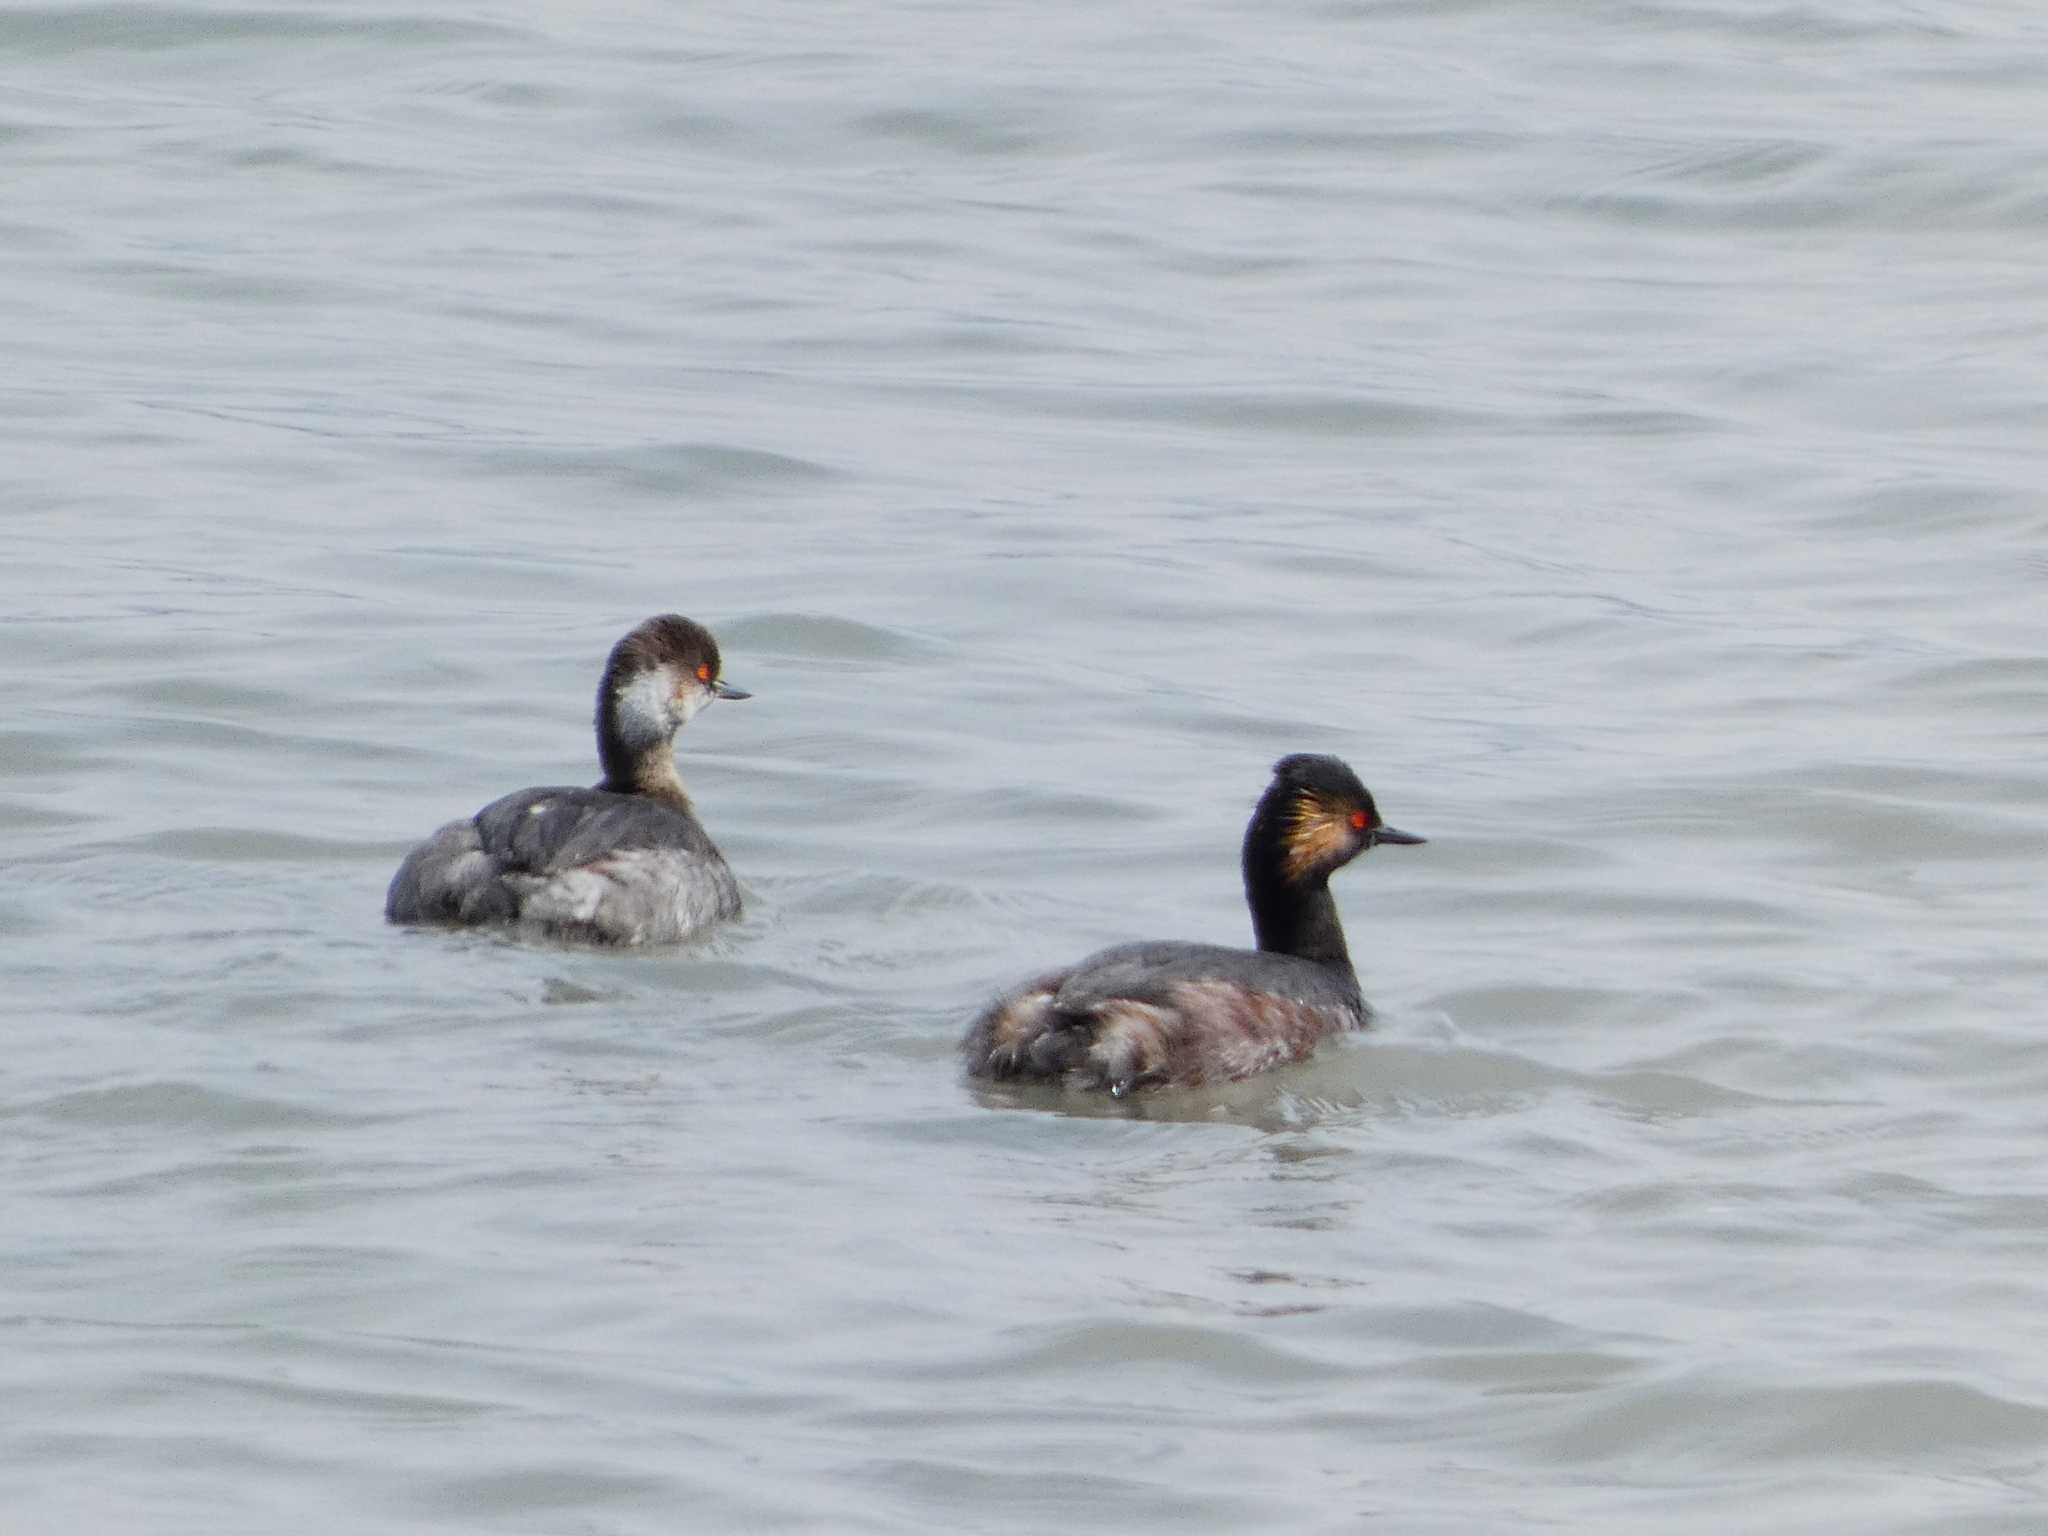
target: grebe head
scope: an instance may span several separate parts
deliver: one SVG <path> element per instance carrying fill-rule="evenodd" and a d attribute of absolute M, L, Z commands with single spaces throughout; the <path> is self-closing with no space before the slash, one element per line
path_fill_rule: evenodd
<path fill-rule="evenodd" d="M 744 699 L 751 695 L 722 681 L 719 649 L 708 629 L 682 616 L 667 613 L 644 620 L 616 644 L 608 659 L 598 693 L 598 727 L 602 745 L 635 755 L 666 746 L 695 713 L 715 698 Z"/>
<path fill-rule="evenodd" d="M 1369 791 L 1344 761 L 1329 755 L 1296 754 L 1281 758 L 1274 766 L 1274 777 L 1256 809 L 1246 835 L 1245 858 L 1247 873 L 1273 874 L 1290 887 L 1318 884 L 1370 847 L 1380 844 L 1423 844 L 1427 839 L 1384 824 Z"/>

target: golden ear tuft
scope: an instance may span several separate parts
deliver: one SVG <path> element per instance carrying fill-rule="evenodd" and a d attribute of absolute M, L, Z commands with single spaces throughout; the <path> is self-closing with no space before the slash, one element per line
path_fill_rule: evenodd
<path fill-rule="evenodd" d="M 1299 880 L 1317 866 L 1327 864 L 1352 851 L 1355 833 L 1363 828 L 1363 811 L 1332 802 L 1313 792 L 1304 792 L 1295 799 L 1285 834 L 1285 871 L 1289 879 Z"/>

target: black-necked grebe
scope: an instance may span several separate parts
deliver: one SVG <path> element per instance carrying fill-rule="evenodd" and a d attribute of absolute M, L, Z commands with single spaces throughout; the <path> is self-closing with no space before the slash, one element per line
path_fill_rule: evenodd
<path fill-rule="evenodd" d="M 1309 1055 L 1324 1035 L 1361 1027 L 1368 1017 L 1327 880 L 1335 871 L 1378 843 L 1421 844 L 1425 839 L 1384 825 L 1371 795 L 1348 766 L 1333 756 L 1297 754 L 1282 758 L 1246 829 L 1241 862 L 1257 950 L 1174 942 L 1144 942 L 1108 948 L 1071 967 L 1034 978 L 1000 998 L 975 1021 L 962 1043 L 971 1076 L 1060 1082 L 1122 1094 L 1155 1083 L 1187 1086 L 1240 1078 Z"/>
<path fill-rule="evenodd" d="M 385 910 L 389 922 L 464 925 L 509 923 L 546 936 L 618 944 L 671 943 L 740 911 L 740 895 L 729 866 L 696 819 L 673 760 L 674 735 L 713 698 L 744 699 L 751 695 L 722 682 L 719 648 L 705 627 L 672 613 L 649 618 L 623 637 L 610 653 L 597 694 L 596 730 L 603 780 L 593 788 L 550 785 L 505 795 L 470 818 L 446 824 L 407 855 L 389 886 Z"/>

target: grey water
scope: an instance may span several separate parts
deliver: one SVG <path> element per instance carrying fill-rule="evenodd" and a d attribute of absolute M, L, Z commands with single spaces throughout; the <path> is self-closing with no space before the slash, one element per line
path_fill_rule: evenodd
<path fill-rule="evenodd" d="M 1257 5 L 130 4 L 0 9 L 0 978 L 0 1529 L 27 1532 L 2040 1532 L 2048 1527 L 2048 983 L 2041 915 L 2048 854 L 2048 24 L 2031 4 L 1855 0 L 1290 0 Z M 1236 842 L 1274 757 L 1339 752 L 1426 847 L 1375 852 L 1336 886 L 1377 1027 L 1281 1074 L 1127 1105 L 963 1083 L 953 1043 L 977 1006 L 1019 975 L 1124 938 L 1244 939 Z M 382 888 L 409 843 L 511 788 L 594 778 L 588 709 L 603 652 L 637 618 L 670 609 L 711 624 L 748 702 L 711 708 L 681 738 L 683 773 L 747 892 L 745 919 L 699 946 L 627 955 L 386 928 Z"/>

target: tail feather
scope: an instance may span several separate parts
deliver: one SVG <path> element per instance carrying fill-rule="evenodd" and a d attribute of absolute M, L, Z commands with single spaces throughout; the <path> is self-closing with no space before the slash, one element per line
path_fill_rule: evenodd
<path fill-rule="evenodd" d="M 450 923 L 473 924 L 509 919 L 517 913 L 517 895 L 505 884 L 498 863 L 482 849 L 474 821 L 447 824 L 408 854 L 388 887 L 385 915 L 393 923 Z"/>
<path fill-rule="evenodd" d="M 1059 1008 L 1055 1001 L 1061 977 L 1050 977 L 1030 984 L 996 1001 L 975 1021 L 962 1044 L 970 1075 L 997 1080 L 1063 1081 L 1121 1095 L 1136 1086 L 1165 1078 L 1175 1018 L 1169 1010 L 1120 998 L 1080 1011 Z"/>
<path fill-rule="evenodd" d="M 1215 980 L 1175 985 L 1158 1001 L 1116 996 L 1065 1007 L 1059 1005 L 1059 976 L 1038 980 L 998 1000 L 977 1019 L 962 1044 L 971 1076 L 1056 1082 L 1123 1095 L 1138 1087 L 1164 1083 L 1187 1087 L 1238 1079 L 1308 1056 L 1323 1036 L 1364 1024 L 1363 1009 L 1310 1004 Z"/>

